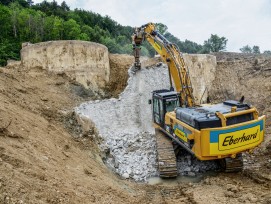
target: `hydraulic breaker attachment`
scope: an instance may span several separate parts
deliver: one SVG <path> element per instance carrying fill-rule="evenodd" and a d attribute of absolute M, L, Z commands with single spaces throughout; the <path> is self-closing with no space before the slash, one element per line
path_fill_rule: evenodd
<path fill-rule="evenodd" d="M 135 59 L 134 66 L 134 70 L 132 71 L 137 71 L 141 69 L 140 56 L 140 50 L 141 48 L 140 47 L 135 45 L 134 48 L 134 55 Z"/>
<path fill-rule="evenodd" d="M 140 57 L 140 53 L 141 47 L 140 47 L 144 39 L 143 38 L 143 32 L 137 28 L 136 27 L 134 34 L 132 36 L 132 41 L 134 54 L 135 60 L 133 70 L 135 72 L 141 69 Z"/>

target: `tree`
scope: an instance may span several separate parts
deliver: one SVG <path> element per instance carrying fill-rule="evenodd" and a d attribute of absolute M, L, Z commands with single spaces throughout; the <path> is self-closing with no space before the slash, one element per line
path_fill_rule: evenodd
<path fill-rule="evenodd" d="M 0 0 L 0 4 L 6 5 L 6 6 L 13 2 L 12 0 Z"/>
<path fill-rule="evenodd" d="M 1 29 L 0 40 L 1 40 L 5 38 L 8 38 L 10 33 L 11 33 L 12 29 L 11 20 L 11 13 L 10 9 L 9 9 L 5 6 L 0 5 L 0 31 Z"/>
<path fill-rule="evenodd" d="M 61 7 L 63 11 L 70 11 L 70 9 L 68 5 L 67 5 L 65 1 L 64 0 L 61 4 Z"/>
<path fill-rule="evenodd" d="M 252 49 L 249 45 L 245 45 L 247 46 L 244 46 L 241 48 L 240 49 L 241 52 L 244 53 L 252 53 Z"/>
<path fill-rule="evenodd" d="M 204 48 L 203 47 L 203 46 L 191 41 L 187 40 L 183 41 L 185 42 L 181 42 L 177 44 L 182 52 L 189 53 L 197 53 Z"/>
<path fill-rule="evenodd" d="M 95 35 L 94 31 L 95 33 L 94 29 L 87 25 L 85 25 L 81 27 L 81 32 L 84 33 L 88 36 L 88 40 L 90 41 L 94 41 L 95 36 L 93 35 Z"/>
<path fill-rule="evenodd" d="M 271 55 L 271 51 L 269 50 L 267 50 L 262 53 L 264 54 Z"/>
<path fill-rule="evenodd" d="M 35 43 L 43 41 L 58 40 L 69 40 L 73 39 L 88 40 L 104 44 L 109 48 L 110 52 L 115 53 L 123 53 L 132 54 L 131 37 L 134 29 L 130 26 L 123 26 L 112 20 L 110 16 L 102 16 L 99 14 L 81 9 L 71 10 L 64 0 L 59 6 L 58 2 L 60 1 L 52 0 L 53 1 L 44 0 L 40 3 L 33 4 L 33 0 L 0 0 L 0 63 L 1 65 L 5 64 L 7 59 L 15 59 L 19 57 L 22 42 L 30 42 Z M 180 47 L 180 50 L 189 53 L 197 53 L 203 46 L 188 40 L 181 41 L 167 31 L 167 26 L 161 23 L 157 23 L 156 26 L 160 33 L 164 35 L 168 40 Z M 155 52 L 152 46 L 145 41 L 142 46 L 142 55 L 150 56 L 154 56 Z"/>
<path fill-rule="evenodd" d="M 31 0 L 28 0 L 26 1 L 29 6 L 31 6 L 35 3 Z"/>
<path fill-rule="evenodd" d="M 102 44 L 106 45 L 108 48 L 110 52 L 117 53 L 121 53 L 121 47 L 117 45 L 116 41 L 115 40 L 108 37 L 102 37 L 101 40 Z"/>
<path fill-rule="evenodd" d="M 200 52 L 202 49 L 202 45 L 196 43 L 188 40 L 182 41 L 170 33 L 168 32 L 163 35 L 172 43 L 176 44 L 179 48 L 181 52 L 188 53 L 200 53 Z"/>
<path fill-rule="evenodd" d="M 78 39 L 84 41 L 89 41 L 89 36 L 85 33 L 81 33 L 80 35 L 79 33 Z"/>
<path fill-rule="evenodd" d="M 255 46 L 255 45 L 252 47 L 248 46 L 250 45 L 245 45 L 247 46 L 242 46 L 244 47 L 240 48 L 240 51 L 243 53 L 247 53 L 260 54 L 260 50 L 259 46 Z"/>
<path fill-rule="evenodd" d="M 252 52 L 255 54 L 260 54 L 260 50 L 259 46 L 255 46 L 255 44 L 252 49 Z"/>
<path fill-rule="evenodd" d="M 60 17 L 56 17 L 55 16 L 54 21 L 52 32 L 52 38 L 55 40 L 62 40 L 63 38 L 64 27 L 64 23 L 63 19 L 59 18 Z"/>
<path fill-rule="evenodd" d="M 6 65 L 6 61 L 9 59 L 19 60 L 19 54 L 18 50 L 20 49 L 20 45 L 17 44 L 17 43 L 10 41 L 6 39 L 2 40 L 4 41 L 0 41 L 0 66 Z"/>
<path fill-rule="evenodd" d="M 226 45 L 228 40 L 224 37 L 219 37 L 219 36 L 215 34 L 211 34 L 211 37 L 206 41 L 204 41 L 203 49 L 202 52 L 205 53 L 215 52 L 224 51 L 226 49 Z"/>
<path fill-rule="evenodd" d="M 18 32 L 18 17 L 20 10 L 20 6 L 16 1 L 15 3 L 11 3 L 10 5 L 11 11 L 12 9 L 11 18 L 13 30 L 13 34 L 15 38 L 17 38 Z"/>
<path fill-rule="evenodd" d="M 146 47 L 141 47 L 141 55 L 145 56 L 150 57 L 150 53 L 149 53 L 148 49 L 144 48 Z"/>
<path fill-rule="evenodd" d="M 11 2 L 16 2 L 21 6 L 25 8 L 29 7 L 29 5 L 27 1 L 25 0 L 16 0 Z"/>
<path fill-rule="evenodd" d="M 116 40 L 117 43 L 122 46 L 126 46 L 125 45 L 130 43 L 131 42 L 127 42 L 127 38 L 124 36 L 121 35 L 117 37 Z"/>
<path fill-rule="evenodd" d="M 79 36 L 81 32 L 80 26 L 75 20 L 71 19 L 65 22 L 64 23 L 64 31 L 65 39 L 72 40 L 80 39 L 79 38 Z"/>
<path fill-rule="evenodd" d="M 23 9 L 19 11 L 17 19 L 16 18 L 17 22 L 18 35 L 21 41 L 22 40 L 30 41 L 31 37 L 32 37 L 31 34 L 33 33 L 31 28 L 32 26 L 32 17 L 27 9 Z"/>

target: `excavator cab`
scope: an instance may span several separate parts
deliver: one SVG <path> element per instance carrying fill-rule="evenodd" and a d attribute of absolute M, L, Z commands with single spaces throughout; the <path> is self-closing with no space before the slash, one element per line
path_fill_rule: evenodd
<path fill-rule="evenodd" d="M 152 105 L 153 103 L 153 122 L 160 126 L 164 128 L 165 122 L 165 114 L 168 112 L 174 111 L 175 108 L 179 107 L 179 94 L 178 96 L 177 92 L 168 90 L 166 89 L 164 89 L 162 90 L 158 90 L 153 92 Z"/>

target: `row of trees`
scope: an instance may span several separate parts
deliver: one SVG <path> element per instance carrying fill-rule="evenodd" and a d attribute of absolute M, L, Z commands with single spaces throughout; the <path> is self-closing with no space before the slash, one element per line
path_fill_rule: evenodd
<path fill-rule="evenodd" d="M 44 41 L 59 40 L 79 40 L 92 41 L 106 45 L 111 53 L 123 53 L 132 54 L 131 35 L 133 32 L 133 28 L 129 26 L 122 26 L 108 16 L 103 16 L 93 12 L 80 9 L 71 10 L 64 0 L 60 5 L 55 0 L 51 2 L 44 1 L 35 5 L 32 0 L 0 0 L 0 65 L 5 65 L 7 59 L 19 59 L 19 55 L 22 42 L 28 42 L 35 43 Z M 226 49 L 227 41 L 226 37 L 220 37 L 217 35 L 213 35 L 201 45 L 188 40 L 182 41 L 167 31 L 167 26 L 160 23 L 156 23 L 157 28 L 170 42 L 177 44 L 182 52 L 191 53 L 206 53 L 223 51 Z M 154 49 L 148 43 L 144 43 L 142 49 L 142 54 L 148 56 L 154 56 Z"/>
<path fill-rule="evenodd" d="M 209 53 L 214 52 L 225 51 L 226 49 L 227 42 L 228 40 L 224 37 L 219 37 L 219 36 L 215 34 L 211 34 L 211 36 L 208 40 L 204 41 L 204 44 L 202 45 L 196 43 L 188 40 L 182 41 L 177 38 L 167 31 L 168 29 L 169 28 L 165 25 L 161 23 L 157 23 L 156 26 L 157 30 L 163 35 L 171 42 L 175 43 L 179 47 L 182 52 L 189 53 Z"/>
<path fill-rule="evenodd" d="M 245 46 L 244 46 L 241 48 L 240 49 L 241 52 L 244 53 L 248 53 L 259 54 L 261 53 L 260 48 L 259 46 L 255 46 L 255 45 L 251 47 L 252 46 L 247 45 Z M 267 50 L 262 53 L 265 54 L 271 55 L 271 51 L 269 50 Z"/>
<path fill-rule="evenodd" d="M 33 5 L 33 1 L 15 0 L 0 0 L 0 65 L 5 65 L 7 59 L 19 59 L 19 54 L 22 42 L 29 42 L 34 43 L 53 40 L 81 40 L 97 42 L 106 45 L 111 53 L 132 53 L 131 39 L 132 27 L 120 25 L 107 16 L 103 17 L 100 15 L 92 12 L 76 9 L 72 12 L 64 1 L 59 6 L 56 1 L 50 2 L 45 1 L 39 4 Z M 144 54 L 149 55 L 149 52 L 146 48 Z"/>

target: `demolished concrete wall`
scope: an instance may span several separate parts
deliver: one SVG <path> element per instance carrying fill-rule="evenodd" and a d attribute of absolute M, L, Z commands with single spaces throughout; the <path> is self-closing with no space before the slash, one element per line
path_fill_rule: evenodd
<path fill-rule="evenodd" d="M 82 41 L 76 41 L 73 40 L 69 41 L 52 41 L 39 43 L 35 44 L 25 43 L 21 51 L 21 64 L 24 69 L 39 68 L 45 69 L 54 72 L 59 73 L 63 72 L 68 76 L 84 86 L 84 87 L 92 90 L 97 91 L 105 88 L 106 84 L 109 80 L 110 71 L 109 60 L 109 55 L 107 47 L 97 43 Z"/>

